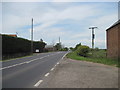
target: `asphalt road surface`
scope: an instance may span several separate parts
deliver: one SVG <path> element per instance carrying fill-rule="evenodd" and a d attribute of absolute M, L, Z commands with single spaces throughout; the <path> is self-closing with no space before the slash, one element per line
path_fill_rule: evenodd
<path fill-rule="evenodd" d="M 49 53 L 42 53 L 33 55 L 33 56 L 21 58 L 15 60 L 7 61 L 2 63 L 2 68 L 0 68 L 0 72 L 2 69 L 2 88 L 34 88 L 39 85 L 41 79 L 46 75 L 48 75 L 48 73 L 56 64 L 57 63 L 58 63 L 67 52 L 51 52 Z"/>
<path fill-rule="evenodd" d="M 102 64 L 89 62 L 85 61 L 74 60 L 67 58 L 65 58 L 60 61 L 60 62 L 55 68 L 52 72 L 50 72 L 49 76 L 45 77 L 44 76 L 43 82 L 37 87 L 39 88 L 101 88 L 103 90 L 117 90 L 119 84 L 118 81 L 118 68 L 116 67 L 106 65 Z M 87 89 L 83 89 L 81 90 L 85 90 Z M 107 88 L 109 89 L 104 89 Z M 89 89 L 91 90 L 93 89 Z"/>

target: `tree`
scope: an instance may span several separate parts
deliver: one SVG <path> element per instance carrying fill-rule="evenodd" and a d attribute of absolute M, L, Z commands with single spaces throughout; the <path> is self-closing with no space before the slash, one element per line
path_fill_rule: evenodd
<path fill-rule="evenodd" d="M 77 49 L 80 45 L 81 47 L 81 43 L 80 43 L 76 45 L 74 49 L 74 50 L 78 50 Z"/>
<path fill-rule="evenodd" d="M 62 47 L 61 43 L 57 43 L 55 46 L 56 50 L 60 50 Z"/>
<path fill-rule="evenodd" d="M 40 39 L 40 42 L 43 42 L 43 39 Z"/>
<path fill-rule="evenodd" d="M 73 51 L 74 48 L 72 47 L 68 48 Z"/>

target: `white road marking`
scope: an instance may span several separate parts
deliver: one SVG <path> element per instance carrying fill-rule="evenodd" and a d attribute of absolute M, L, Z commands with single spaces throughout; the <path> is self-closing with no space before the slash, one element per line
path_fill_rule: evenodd
<path fill-rule="evenodd" d="M 59 63 L 58 61 L 57 66 Z"/>
<path fill-rule="evenodd" d="M 55 69 L 53 68 L 50 70 L 53 71 Z"/>
<path fill-rule="evenodd" d="M 28 63 L 27 64 L 33 61 L 35 61 L 41 59 L 42 59 L 49 56 L 55 55 L 57 54 L 50 54 L 52 55 L 47 55 L 40 58 L 32 59 L 34 60 L 27 61 L 17 64 L 16 64 L 9 66 L 1 68 L 0 69 L 1 70 L 13 67 L 24 64 Z M 61 58 L 63 59 L 67 53 Z M 60 52 L 56 53 L 59 54 L 59 53 Z M 56 65 L 55 64 L 55 66 L 56 66 Z"/>
<path fill-rule="evenodd" d="M 20 65 L 32 62 L 33 61 L 34 61 L 45 58 L 46 57 L 51 56 L 49 55 L 45 56 L 44 56 L 40 58 L 38 58 L 28 61 L 22 63 L 16 64 L 9 66 L 1 68 L 0 69 L 1 70 L 6 69 Z M 54 53 L 54 55 L 55 55 L 55 54 Z"/>
<path fill-rule="evenodd" d="M 53 66 L 56 67 L 58 65 Z"/>
<path fill-rule="evenodd" d="M 46 77 L 51 73 L 47 73 L 46 75 L 45 73 L 45 77 Z"/>
<path fill-rule="evenodd" d="M 33 86 L 37 87 L 44 81 L 42 80 L 40 80 Z M 57 55 L 55 54 L 50 54 L 52 55 L 48 55 L 40 58 L 41 59 L 45 57 L 52 56 L 53 55 Z M 58 64 L 59 64 L 59 62 L 54 66 L 55 67 L 50 70 L 53 71 Z M 46 77 L 51 73 L 47 73 L 46 75 L 45 73 L 45 77 Z M 67 53 L 61 58 L 63 59 L 67 54 Z"/>
<path fill-rule="evenodd" d="M 68 52 L 61 58 L 63 59 L 69 52 Z"/>
<path fill-rule="evenodd" d="M 37 87 L 44 81 L 42 80 L 40 80 L 33 86 Z"/>

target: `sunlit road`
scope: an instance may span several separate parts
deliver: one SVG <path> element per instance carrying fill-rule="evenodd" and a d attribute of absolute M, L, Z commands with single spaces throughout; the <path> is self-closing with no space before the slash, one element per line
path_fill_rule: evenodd
<path fill-rule="evenodd" d="M 46 73 L 48 73 L 51 69 L 52 68 L 56 65 L 56 63 L 60 61 L 62 58 L 67 52 L 52 52 L 48 53 L 42 53 L 34 55 L 30 57 L 26 57 L 14 60 L 3 62 L 2 68 L 0 68 L 1 71 L 2 69 L 2 88 L 35 88 L 37 81 L 39 85 L 39 82 L 38 81 L 42 79 Z"/>

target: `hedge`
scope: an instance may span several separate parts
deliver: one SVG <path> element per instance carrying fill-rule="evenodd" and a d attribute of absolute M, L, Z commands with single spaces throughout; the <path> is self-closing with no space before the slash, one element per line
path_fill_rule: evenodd
<path fill-rule="evenodd" d="M 9 54 L 24 53 L 30 53 L 31 51 L 31 41 L 26 39 L 15 37 L 10 36 L 6 35 L 2 35 L 2 52 L 3 56 L 5 54 Z M 34 40 L 33 47 L 34 45 L 33 50 L 34 52 L 36 48 L 40 50 L 40 52 L 42 52 L 46 44 L 43 42 L 39 42 L 41 41 L 35 42 Z"/>

